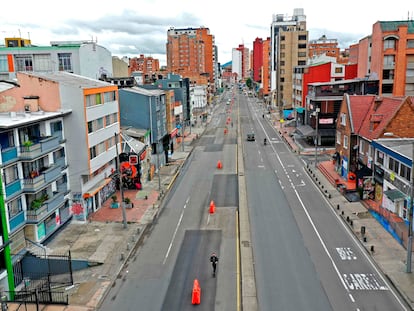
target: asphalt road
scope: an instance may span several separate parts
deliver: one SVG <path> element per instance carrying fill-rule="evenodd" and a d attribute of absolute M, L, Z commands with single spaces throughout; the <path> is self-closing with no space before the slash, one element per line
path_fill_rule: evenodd
<path fill-rule="evenodd" d="M 397 296 L 382 274 L 366 255 L 359 243 L 343 224 L 305 173 L 303 161 L 288 149 L 267 120 L 262 118 L 263 109 L 249 98 L 249 106 L 245 97 L 240 97 L 242 126 L 245 132 L 256 131 L 257 142 L 245 142 L 245 158 L 246 180 L 248 188 L 248 197 L 255 265 L 256 283 L 260 310 L 405 310 Z M 263 147 L 263 137 L 267 137 L 271 144 Z"/>
<path fill-rule="evenodd" d="M 236 214 L 238 199 L 237 195 L 236 152 L 236 133 L 234 129 L 225 134 L 224 130 L 229 114 L 225 111 L 228 107 L 223 104 L 217 110 L 204 134 L 199 140 L 163 202 L 162 211 L 148 235 L 132 257 L 122 272 L 118 282 L 112 288 L 102 304 L 100 310 L 163 310 L 174 311 L 193 310 L 196 306 L 198 310 L 237 310 Z M 192 302 L 192 289 L 195 278 L 199 282 L 201 289 L 201 304 L 194 306 Z M 216 278 L 212 276 L 212 268 L 209 260 L 211 252 L 217 252 L 219 259 Z M 210 214 L 210 205 L 213 201 L 215 212 Z M 222 164 L 222 169 L 216 168 L 219 160 Z"/>

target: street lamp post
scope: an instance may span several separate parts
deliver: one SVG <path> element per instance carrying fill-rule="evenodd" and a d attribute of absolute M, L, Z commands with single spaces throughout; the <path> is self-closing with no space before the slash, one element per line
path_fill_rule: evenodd
<path fill-rule="evenodd" d="M 406 271 L 407 273 L 411 273 L 412 250 L 413 226 L 412 224 L 413 220 L 413 208 L 414 186 L 414 164 L 413 166 L 414 160 L 414 143 L 412 143 L 412 163 L 411 167 L 410 196 L 411 196 L 409 209 L 408 220 L 409 224 L 408 225 L 408 233 L 407 256 Z"/>
<path fill-rule="evenodd" d="M 181 123 L 182 137 L 182 150 L 184 153 L 184 145 L 185 135 L 185 131 L 184 116 Z"/>
<path fill-rule="evenodd" d="M 119 179 L 119 184 L 121 198 L 121 202 L 123 221 L 123 226 L 126 230 L 127 226 L 126 209 L 124 201 L 123 183 L 122 176 L 122 175 L 119 158 L 118 144 L 119 142 L 118 135 L 116 132 L 115 135 L 116 155 L 116 161 L 118 169 Z"/>
<path fill-rule="evenodd" d="M 315 146 L 315 168 L 317 168 L 317 164 L 318 160 L 317 156 L 318 146 L 318 125 L 319 121 L 318 118 L 319 108 L 316 108 L 315 112 L 316 124 L 315 138 L 314 142 Z"/>

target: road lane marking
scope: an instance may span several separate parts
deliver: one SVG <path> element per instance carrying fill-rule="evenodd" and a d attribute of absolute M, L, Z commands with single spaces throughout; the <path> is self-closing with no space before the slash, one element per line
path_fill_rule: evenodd
<path fill-rule="evenodd" d="M 186 204 L 185 204 L 181 213 L 179 220 L 177 224 L 173 235 L 170 243 L 166 254 L 163 261 L 163 265 L 165 264 L 170 252 L 177 233 L 183 218 L 184 213 L 186 206 Z M 189 199 L 187 199 L 186 202 L 187 203 Z"/>
<path fill-rule="evenodd" d="M 356 260 L 357 258 L 355 254 L 351 249 L 350 247 L 338 247 L 336 249 L 339 255 L 342 260 Z"/>

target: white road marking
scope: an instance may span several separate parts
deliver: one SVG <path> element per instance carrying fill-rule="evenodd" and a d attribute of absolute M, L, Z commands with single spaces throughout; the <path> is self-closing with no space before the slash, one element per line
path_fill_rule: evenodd
<path fill-rule="evenodd" d="M 340 247 L 336 249 L 339 255 L 342 260 L 356 260 L 357 258 L 353 251 L 348 247 Z"/>
<path fill-rule="evenodd" d="M 374 274 L 370 273 L 366 274 L 357 273 L 355 274 L 343 274 L 343 277 L 348 286 L 350 290 L 388 290 L 388 286 L 380 285 Z"/>
<path fill-rule="evenodd" d="M 181 213 L 179 220 L 177 224 L 173 235 L 170 243 L 166 254 L 163 261 L 163 265 L 165 264 L 170 252 L 176 235 L 178 231 L 178 229 L 182 221 L 184 213 L 186 206 L 186 204 L 185 204 Z M 187 198 L 186 203 L 190 200 L 188 199 Z"/>

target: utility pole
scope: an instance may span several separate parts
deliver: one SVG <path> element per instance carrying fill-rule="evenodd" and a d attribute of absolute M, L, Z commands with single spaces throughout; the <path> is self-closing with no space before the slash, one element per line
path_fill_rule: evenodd
<path fill-rule="evenodd" d="M 182 127 L 181 125 L 182 133 L 182 150 L 184 153 L 184 149 L 185 133 L 184 117 L 183 115 L 182 125 L 181 123 Z"/>
<path fill-rule="evenodd" d="M 412 250 L 413 226 L 413 209 L 414 187 L 414 141 L 412 144 L 412 162 L 411 169 L 410 196 L 411 196 L 410 201 L 408 223 L 408 232 L 407 251 L 406 273 L 411 273 Z"/>
<path fill-rule="evenodd" d="M 118 173 L 120 186 L 119 185 L 120 188 L 121 202 L 120 202 L 122 209 L 123 222 L 123 226 L 126 230 L 127 226 L 126 211 L 126 208 L 124 202 L 124 197 L 123 186 L 122 175 L 121 171 L 119 158 L 118 143 L 119 141 L 117 133 L 115 133 L 116 151 L 116 161 L 118 169 Z"/>
<path fill-rule="evenodd" d="M 318 124 L 319 122 L 318 118 L 319 108 L 316 108 L 315 112 L 316 124 L 315 139 L 314 144 L 315 142 L 315 168 L 317 168 L 317 164 L 318 160 L 317 156 L 318 146 Z"/>

